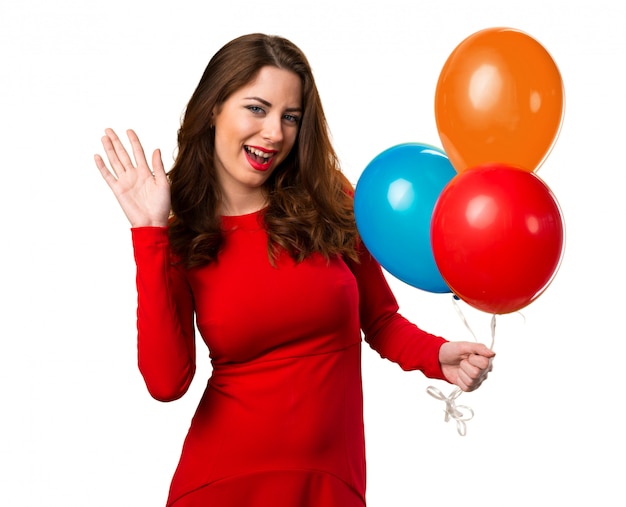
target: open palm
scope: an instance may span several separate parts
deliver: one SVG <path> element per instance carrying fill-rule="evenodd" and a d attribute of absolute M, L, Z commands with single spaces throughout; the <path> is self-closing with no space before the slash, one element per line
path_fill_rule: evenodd
<path fill-rule="evenodd" d="M 134 131 L 128 129 L 127 134 L 131 145 L 134 163 L 116 133 L 111 129 L 106 129 L 102 141 L 105 152 L 110 165 L 110 170 L 100 155 L 95 155 L 95 162 L 100 172 L 117 199 L 132 227 L 157 226 L 163 226 L 167 225 L 170 209 L 170 188 L 159 150 L 155 150 L 152 157 L 152 171 L 147 162 L 142 145 Z"/>

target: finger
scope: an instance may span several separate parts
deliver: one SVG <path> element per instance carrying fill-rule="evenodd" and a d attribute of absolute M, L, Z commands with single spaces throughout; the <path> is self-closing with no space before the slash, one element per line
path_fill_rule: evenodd
<path fill-rule="evenodd" d="M 475 382 L 468 386 L 466 392 L 472 392 L 476 390 L 482 385 L 483 379 L 478 380 L 480 381 L 475 381 Z"/>
<path fill-rule="evenodd" d="M 471 382 L 460 375 L 458 375 L 455 383 L 462 391 L 467 392 L 472 391 Z"/>
<path fill-rule="evenodd" d="M 483 382 L 486 378 L 486 374 L 482 374 L 479 370 L 476 374 L 470 374 L 460 369 L 458 376 L 459 386 L 463 388 L 464 387 L 466 391 L 472 391 L 478 388 Z"/>
<path fill-rule="evenodd" d="M 133 163 L 128 153 L 123 144 L 115 132 L 111 129 L 106 129 L 105 132 L 106 135 L 103 139 L 103 146 L 105 147 L 105 151 L 112 167 L 118 176 L 124 171 L 133 169 L 134 167 Z"/>
<path fill-rule="evenodd" d="M 461 363 L 459 370 L 459 375 L 463 374 L 463 378 L 479 385 L 486 379 L 489 373 L 493 369 L 490 360 L 484 366 L 477 366 L 472 364 L 469 360 L 466 360 Z"/>
<path fill-rule="evenodd" d="M 488 359 L 481 356 L 474 355 L 469 357 L 464 361 L 465 365 L 464 367 L 466 372 L 472 377 L 477 378 L 486 379 L 488 375 L 493 369 L 493 358 Z M 476 370 L 472 370 L 469 368 L 476 368 Z"/>
<path fill-rule="evenodd" d="M 495 352 L 491 349 L 485 345 L 481 343 L 471 343 L 470 341 L 471 346 L 469 350 L 469 354 L 474 354 L 482 356 L 489 358 L 495 356 Z"/>
<path fill-rule="evenodd" d="M 152 161 L 153 173 L 157 181 L 166 180 L 167 178 L 160 150 L 156 149 L 153 153 L 152 157 Z"/>
<path fill-rule="evenodd" d="M 490 362 L 490 358 L 480 355 L 472 354 L 468 356 L 467 360 L 471 365 L 483 370 L 489 367 Z"/>
<path fill-rule="evenodd" d="M 106 135 L 101 138 L 101 142 L 108 161 L 111 167 L 112 172 L 115 176 L 119 178 L 119 175 L 124 173 L 124 168 L 118 158 L 112 143 L 111 139 Z"/>
<path fill-rule="evenodd" d="M 113 186 L 117 183 L 117 179 L 109 170 L 103 160 L 101 156 L 96 154 L 94 158 L 96 165 L 100 173 L 109 186 L 109 187 L 113 189 Z"/>
<path fill-rule="evenodd" d="M 475 381 L 475 379 L 480 377 L 482 370 L 472 365 L 468 360 L 465 360 L 460 363 L 459 372 L 459 376 L 463 378 L 464 382 L 469 384 Z"/>
<path fill-rule="evenodd" d="M 136 167 L 138 168 L 145 169 L 151 172 L 146 159 L 144 150 L 138 137 L 132 129 L 128 129 L 127 133 L 131 146 Z"/>

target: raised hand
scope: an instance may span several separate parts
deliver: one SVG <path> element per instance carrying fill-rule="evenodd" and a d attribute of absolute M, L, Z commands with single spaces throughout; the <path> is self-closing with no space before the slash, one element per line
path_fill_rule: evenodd
<path fill-rule="evenodd" d="M 117 199 L 132 227 L 157 226 L 167 226 L 170 209 L 170 188 L 161 157 L 160 149 L 155 150 L 152 156 L 152 171 L 148 164 L 141 144 L 134 131 L 128 129 L 127 134 L 131 145 L 134 163 L 113 129 L 106 129 L 105 134 L 102 138 L 102 143 L 111 168 L 109 169 L 100 155 L 95 155 L 95 162 L 100 172 Z"/>

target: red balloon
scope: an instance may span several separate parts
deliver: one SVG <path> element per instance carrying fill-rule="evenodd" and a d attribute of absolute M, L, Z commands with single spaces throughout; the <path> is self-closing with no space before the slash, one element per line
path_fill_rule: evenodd
<path fill-rule="evenodd" d="M 493 314 L 504 314 L 516 311 L 531 303 L 545 291 L 556 273 L 562 256 L 564 244 L 564 223 L 558 202 L 548 187 L 535 173 L 505 165 L 487 165 L 473 168 L 454 177 L 443 190 L 435 205 L 431 222 L 431 239 L 433 254 L 438 268 L 445 282 L 458 297 L 475 308 Z"/>

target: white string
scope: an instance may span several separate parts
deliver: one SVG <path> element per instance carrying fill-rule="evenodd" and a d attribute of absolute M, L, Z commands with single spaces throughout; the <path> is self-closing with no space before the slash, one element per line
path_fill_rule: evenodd
<path fill-rule="evenodd" d="M 462 436 L 465 436 L 467 432 L 466 422 L 472 419 L 474 415 L 473 411 L 469 406 L 461 405 L 456 405 L 455 400 L 464 392 L 458 387 L 447 397 L 437 388 L 430 385 L 427 389 L 427 393 L 438 400 L 444 401 L 446 406 L 445 411 L 445 416 L 444 421 L 447 422 L 452 419 L 456 421 L 457 432 Z"/>
<path fill-rule="evenodd" d="M 426 390 L 428 394 L 434 398 L 445 402 L 445 413 L 444 422 L 455 420 L 457 431 L 461 436 L 465 436 L 467 432 L 467 427 L 466 423 L 474 417 L 474 412 L 469 406 L 463 405 L 456 405 L 456 400 L 463 392 L 458 386 L 446 397 L 437 387 L 429 386 Z M 456 311 L 465 326 L 471 334 L 476 342 L 478 341 L 475 335 L 457 302 L 457 297 L 453 296 L 452 300 Z M 490 326 L 491 336 L 491 343 L 489 348 L 492 350 L 495 342 L 496 320 L 496 315 L 493 313 Z"/>

